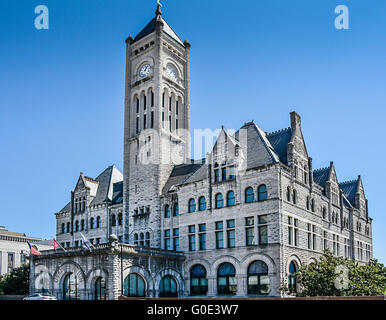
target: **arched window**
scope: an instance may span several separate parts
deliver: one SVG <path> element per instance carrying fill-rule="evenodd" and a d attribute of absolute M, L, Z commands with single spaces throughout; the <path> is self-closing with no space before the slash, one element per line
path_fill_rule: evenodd
<path fill-rule="evenodd" d="M 270 289 L 270 282 L 268 274 L 268 268 L 265 262 L 261 261 L 255 261 L 251 263 L 248 269 L 248 294 L 268 294 Z"/>
<path fill-rule="evenodd" d="M 263 184 L 258 187 L 258 201 L 260 201 L 267 200 L 268 198 L 267 188 L 266 185 Z"/>
<path fill-rule="evenodd" d="M 100 228 L 101 224 L 101 220 L 100 216 L 98 216 L 96 222 L 96 228 Z"/>
<path fill-rule="evenodd" d="M 216 208 L 222 208 L 223 206 L 223 197 L 221 193 L 218 193 L 215 198 L 216 201 L 215 202 Z"/>
<path fill-rule="evenodd" d="M 199 211 L 203 211 L 206 210 L 206 200 L 204 196 L 203 196 L 199 198 Z"/>
<path fill-rule="evenodd" d="M 235 276 L 235 269 L 233 265 L 229 263 L 223 263 L 218 269 L 217 274 L 217 278 L 218 294 L 236 294 L 237 290 L 237 280 Z"/>
<path fill-rule="evenodd" d="M 227 194 L 227 204 L 228 208 L 230 206 L 234 206 L 235 204 L 235 195 L 233 191 L 229 191 Z"/>
<path fill-rule="evenodd" d="M 291 189 L 288 185 L 287 190 L 287 201 L 291 201 Z"/>
<path fill-rule="evenodd" d="M 81 221 L 81 230 L 82 232 L 85 228 L 85 221 L 83 218 Z"/>
<path fill-rule="evenodd" d="M 190 281 L 191 287 L 190 294 L 193 295 L 206 295 L 206 294 L 208 290 L 208 281 L 206 277 L 206 271 L 205 267 L 200 264 L 197 264 L 192 267 L 190 274 Z"/>
<path fill-rule="evenodd" d="M 61 225 L 61 233 L 65 233 L 65 225 L 63 222 Z"/>
<path fill-rule="evenodd" d="M 72 230 L 69 229 L 71 229 L 71 225 L 70 222 L 67 222 L 67 231 L 68 233 Z"/>
<path fill-rule="evenodd" d="M 134 234 L 134 245 L 138 245 L 138 234 L 136 234 L 138 233 Z"/>
<path fill-rule="evenodd" d="M 288 286 L 293 292 L 296 292 L 296 275 L 295 275 L 297 271 L 297 266 L 295 262 L 293 261 L 292 260 L 289 266 Z"/>
<path fill-rule="evenodd" d="M 122 225 L 123 223 L 123 217 L 122 213 L 119 213 L 118 216 L 118 225 Z"/>
<path fill-rule="evenodd" d="M 252 203 L 254 200 L 254 191 L 252 187 L 248 187 L 247 189 L 246 187 L 245 194 L 245 203 Z"/>
<path fill-rule="evenodd" d="M 306 207 L 308 211 L 310 208 L 310 199 L 311 198 L 307 197 L 306 202 Z"/>
<path fill-rule="evenodd" d="M 145 282 L 143 278 L 139 275 L 135 273 L 130 273 L 125 279 L 123 285 L 123 294 L 124 296 L 133 297 L 145 297 Z"/>
<path fill-rule="evenodd" d="M 145 245 L 146 247 L 150 247 L 150 233 L 148 232 L 146 232 L 145 239 Z"/>
<path fill-rule="evenodd" d="M 104 278 L 100 277 L 98 277 L 95 282 L 94 293 L 94 299 L 97 300 L 106 300 L 106 289 L 105 282 Z"/>
<path fill-rule="evenodd" d="M 292 200 L 295 205 L 297 202 L 297 193 L 295 189 L 294 189 L 292 193 Z"/>
<path fill-rule="evenodd" d="M 75 225 L 75 230 L 76 232 L 79 231 L 79 222 L 80 221 L 76 220 Z"/>
<path fill-rule="evenodd" d="M 63 285 L 63 300 L 79 300 L 80 298 L 80 293 L 78 290 L 78 281 L 77 277 L 74 273 L 70 273 L 64 278 Z"/>
<path fill-rule="evenodd" d="M 173 207 L 173 216 L 178 216 L 179 214 L 179 208 L 178 203 L 175 203 Z"/>
<path fill-rule="evenodd" d="M 191 213 L 196 211 L 196 204 L 194 199 L 190 199 L 188 205 L 188 212 Z"/>
<path fill-rule="evenodd" d="M 166 218 L 170 218 L 170 210 L 169 205 L 165 205 L 164 210 L 164 217 Z"/>
<path fill-rule="evenodd" d="M 169 275 L 162 277 L 159 287 L 159 297 L 176 297 L 178 296 L 177 289 L 177 283 L 173 277 Z"/>
<path fill-rule="evenodd" d="M 140 233 L 140 239 L 139 244 L 140 246 L 144 246 L 144 234 L 142 233 Z"/>
<path fill-rule="evenodd" d="M 116 218 L 115 214 L 112 214 L 111 219 L 111 225 L 112 227 L 116 226 Z"/>
<path fill-rule="evenodd" d="M 94 225 L 95 218 L 94 220 L 93 216 L 90 220 L 90 229 L 94 229 L 95 226 Z"/>

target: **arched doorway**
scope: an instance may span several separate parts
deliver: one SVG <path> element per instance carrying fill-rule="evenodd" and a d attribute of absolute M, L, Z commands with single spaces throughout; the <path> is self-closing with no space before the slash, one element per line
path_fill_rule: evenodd
<path fill-rule="evenodd" d="M 98 277 L 95 282 L 94 287 L 94 300 L 106 300 L 106 286 L 105 279 L 102 277 Z"/>
<path fill-rule="evenodd" d="M 123 293 L 124 291 L 124 296 L 133 297 L 145 297 L 146 295 L 146 287 L 144 279 L 139 275 L 135 273 L 131 273 L 125 278 L 124 282 Z"/>
<path fill-rule="evenodd" d="M 175 279 L 172 276 L 168 275 L 166 276 L 165 276 L 161 279 L 159 287 L 159 297 L 178 297 L 177 287 L 177 283 Z"/>
<path fill-rule="evenodd" d="M 78 287 L 78 280 L 77 276 L 73 273 L 71 272 L 65 276 L 63 283 L 63 300 L 79 300 L 80 298 L 80 293 Z"/>

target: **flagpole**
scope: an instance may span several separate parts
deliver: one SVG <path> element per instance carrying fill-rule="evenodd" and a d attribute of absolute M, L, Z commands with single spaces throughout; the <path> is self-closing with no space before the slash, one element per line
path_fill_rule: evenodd
<path fill-rule="evenodd" d="M 63 246 L 57 241 L 55 237 L 53 237 L 53 239 L 59 246 L 61 248 L 65 251 L 63 252 L 67 252 Z"/>

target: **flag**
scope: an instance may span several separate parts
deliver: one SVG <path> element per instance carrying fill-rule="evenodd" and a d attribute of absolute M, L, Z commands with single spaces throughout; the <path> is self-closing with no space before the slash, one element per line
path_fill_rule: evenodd
<path fill-rule="evenodd" d="M 37 247 L 33 245 L 32 247 L 31 244 L 28 242 L 27 242 L 29 246 L 30 250 L 30 255 L 41 255 L 41 254 L 37 249 Z"/>
<path fill-rule="evenodd" d="M 59 247 L 59 243 L 54 239 L 53 238 L 54 244 L 54 249 L 56 253 L 56 249 Z"/>
<path fill-rule="evenodd" d="M 84 249 L 88 249 L 88 250 L 92 251 L 93 246 L 89 240 L 81 233 L 80 234 L 82 238 L 82 246 Z"/>

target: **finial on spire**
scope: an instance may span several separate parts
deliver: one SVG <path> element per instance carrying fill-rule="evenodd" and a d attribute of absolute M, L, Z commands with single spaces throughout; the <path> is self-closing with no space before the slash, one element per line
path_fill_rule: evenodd
<path fill-rule="evenodd" d="M 157 0 L 157 8 L 155 13 L 157 17 L 158 16 L 162 15 L 162 10 L 161 12 L 162 3 L 161 5 L 160 0 Z"/>

